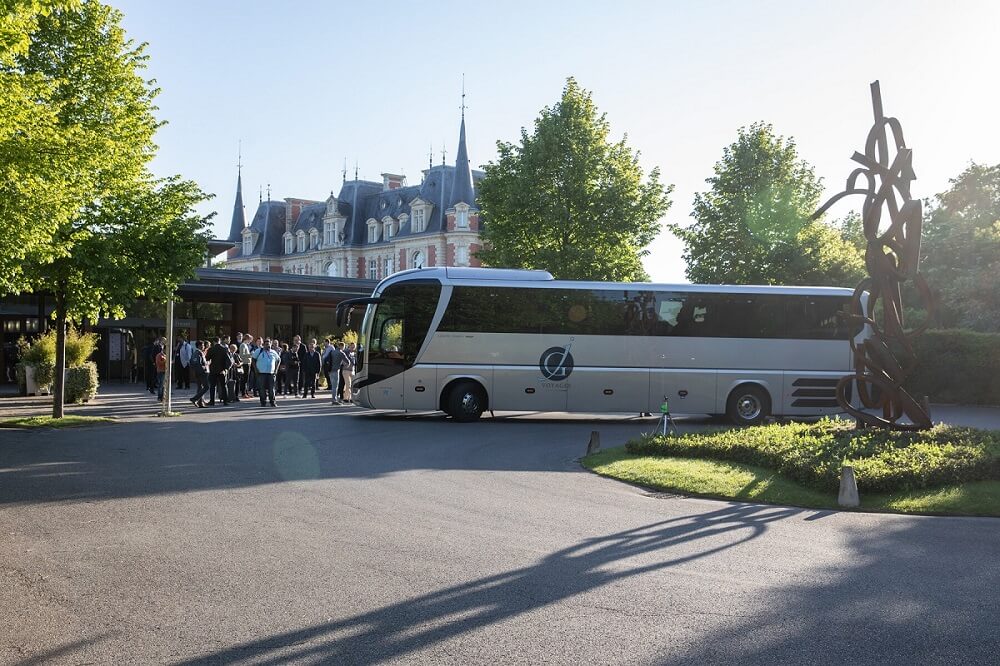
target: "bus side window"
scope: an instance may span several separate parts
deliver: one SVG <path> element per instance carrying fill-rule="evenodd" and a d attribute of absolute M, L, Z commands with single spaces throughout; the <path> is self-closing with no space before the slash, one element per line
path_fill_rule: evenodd
<path fill-rule="evenodd" d="M 673 293 L 656 293 L 655 316 L 655 325 L 653 334 L 658 336 L 681 335 L 676 329 L 678 325 L 680 313 L 683 308 L 683 296 Z"/>

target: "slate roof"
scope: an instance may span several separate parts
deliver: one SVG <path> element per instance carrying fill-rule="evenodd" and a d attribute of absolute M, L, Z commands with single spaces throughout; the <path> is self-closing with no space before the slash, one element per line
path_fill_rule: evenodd
<path fill-rule="evenodd" d="M 445 212 L 459 202 L 464 202 L 475 208 L 475 183 L 482 179 L 484 173 L 471 169 L 467 151 L 465 123 L 463 115 L 455 165 L 437 165 L 424 170 L 422 183 L 386 191 L 382 182 L 358 180 L 344 182 L 337 197 L 337 211 L 346 218 L 344 229 L 344 247 L 390 246 L 394 241 L 409 237 L 436 234 L 445 229 L 446 218 Z M 251 225 L 260 235 L 251 255 L 243 255 L 239 244 L 240 256 L 284 256 L 284 240 L 286 203 L 269 201 L 260 203 Z M 380 240 L 374 244 L 368 243 L 368 219 L 380 221 L 388 215 L 396 219 L 403 213 L 407 214 L 408 220 L 390 241 Z M 313 226 L 322 233 L 326 203 L 304 205 L 291 230 L 294 235 L 300 230 L 307 234 Z M 415 235 L 411 229 L 412 217 L 411 204 L 418 197 L 432 205 L 425 229 Z M 238 178 L 237 202 L 242 211 L 241 185 Z M 237 232 L 235 240 L 241 241 L 242 235 Z M 234 209 L 234 230 L 236 222 L 236 213 Z"/>
<path fill-rule="evenodd" d="M 283 255 L 283 236 L 285 229 L 285 223 L 286 207 L 284 202 L 266 201 L 260 204 L 254 217 L 250 224 L 250 230 L 259 233 L 251 255 L 243 254 L 242 244 L 239 245 L 240 257 L 268 255 Z"/>
<path fill-rule="evenodd" d="M 235 200 L 230 232 L 227 240 L 234 242 L 241 242 L 243 229 L 246 225 L 245 212 L 242 195 L 241 173 L 238 172 L 238 176 L 236 196 Z"/>
<path fill-rule="evenodd" d="M 461 123 L 459 144 L 456 159 L 454 180 L 448 207 L 453 207 L 456 203 L 463 202 L 475 208 L 476 204 L 472 174 L 467 151 L 465 121 L 463 112 Z"/>

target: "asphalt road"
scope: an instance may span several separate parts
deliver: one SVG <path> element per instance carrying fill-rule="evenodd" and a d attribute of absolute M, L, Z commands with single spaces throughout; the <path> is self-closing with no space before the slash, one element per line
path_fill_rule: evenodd
<path fill-rule="evenodd" d="M 996 663 L 1000 648 L 1000 520 L 853 514 L 658 496 L 584 472 L 576 462 L 594 429 L 609 447 L 653 426 L 654 421 L 523 416 L 462 425 L 434 416 L 390 417 L 330 407 L 318 399 L 289 401 L 274 409 L 202 410 L 180 419 L 135 418 L 122 424 L 59 432 L 0 431 L 0 661 L 7 663 L 447 663 L 626 663 L 645 664 L 760 663 Z M 136 414 L 153 409 L 136 398 Z"/>

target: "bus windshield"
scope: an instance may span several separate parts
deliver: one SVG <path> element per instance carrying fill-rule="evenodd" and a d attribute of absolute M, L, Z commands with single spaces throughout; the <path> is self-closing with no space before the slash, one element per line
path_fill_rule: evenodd
<path fill-rule="evenodd" d="M 409 281 L 391 285 L 380 295 L 382 300 L 379 304 L 368 309 L 363 327 L 368 358 L 368 376 L 374 381 L 387 378 L 413 366 L 426 337 L 437 306 L 442 286 L 436 281 Z"/>

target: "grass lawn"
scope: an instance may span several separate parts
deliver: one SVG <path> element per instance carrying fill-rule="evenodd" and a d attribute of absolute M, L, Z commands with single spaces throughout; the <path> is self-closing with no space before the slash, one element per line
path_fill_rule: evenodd
<path fill-rule="evenodd" d="M 736 463 L 685 457 L 651 456 L 627 453 L 624 448 L 614 448 L 586 457 L 581 461 L 585 467 L 601 475 L 627 482 L 669 492 L 718 498 L 807 507 L 838 509 L 836 492 L 823 492 L 802 485 L 766 468 Z M 880 495 L 862 495 L 862 508 L 870 510 L 915 513 L 1000 516 L 1000 481 L 979 481 L 937 488 Z"/>
<path fill-rule="evenodd" d="M 0 420 L 0 427 L 7 428 L 64 428 L 116 422 L 116 419 L 108 417 L 82 416 L 78 415 L 67 415 L 60 419 L 55 419 L 50 416 L 39 416 L 12 418 Z"/>

